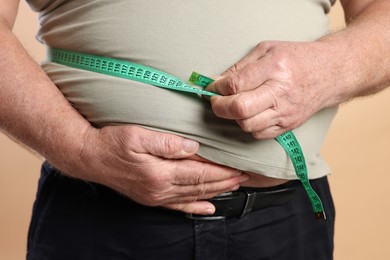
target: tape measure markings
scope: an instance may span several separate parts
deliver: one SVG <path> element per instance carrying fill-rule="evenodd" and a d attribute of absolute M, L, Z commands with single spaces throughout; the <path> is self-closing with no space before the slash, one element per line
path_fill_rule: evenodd
<path fill-rule="evenodd" d="M 316 219 L 326 219 L 326 217 L 321 200 L 317 193 L 312 188 L 308 177 L 308 173 L 307 169 L 304 155 L 301 147 L 297 139 L 291 130 L 275 138 L 283 148 L 286 152 L 290 158 L 294 166 L 295 171 L 297 176 L 303 185 L 307 194 L 309 196 Z M 200 86 L 205 87 L 209 84 L 215 80 L 207 77 L 196 72 L 193 72 L 191 76 L 189 81 L 194 84 Z"/>
<path fill-rule="evenodd" d="M 204 88 L 206 87 L 214 81 L 214 80 L 210 78 L 196 72 L 192 72 L 192 73 L 188 81 L 193 84 L 199 86 L 203 87 Z"/>
<path fill-rule="evenodd" d="M 178 78 L 162 71 L 136 63 L 105 57 L 60 49 L 49 48 L 48 53 L 49 61 L 76 68 L 99 73 L 111 76 L 118 77 L 164 88 L 179 91 L 210 96 L 218 96 L 219 94 L 196 88 L 184 82 Z M 297 176 L 303 185 L 308 195 L 312 205 L 313 210 L 317 219 L 326 219 L 326 217 L 321 200 L 317 194 L 312 188 L 308 177 L 305 159 L 300 145 L 293 132 L 289 131 L 275 138 L 287 153 L 293 164 Z M 204 88 L 215 80 L 193 71 L 189 79 L 190 83 Z"/>
<path fill-rule="evenodd" d="M 308 176 L 308 173 L 305 160 L 302 149 L 299 144 L 299 143 L 294 134 L 290 131 L 289 131 L 275 138 L 283 148 L 289 156 L 294 166 L 295 171 L 297 176 L 303 185 L 305 190 L 308 195 L 312 205 L 313 210 L 315 214 L 315 219 L 326 219 L 326 217 L 320 197 L 318 195 L 311 186 Z"/>
<path fill-rule="evenodd" d="M 216 96 L 217 94 L 211 92 L 196 88 L 169 74 L 153 68 L 130 62 L 94 55 L 81 53 L 59 49 L 48 49 L 48 56 L 52 62 L 72 67 L 91 71 L 122 78 L 129 79 L 143 83 L 169 89 L 210 96 Z"/>

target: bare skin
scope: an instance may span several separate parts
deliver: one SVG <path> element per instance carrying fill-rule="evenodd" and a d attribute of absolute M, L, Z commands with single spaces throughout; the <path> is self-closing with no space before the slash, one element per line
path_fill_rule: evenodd
<path fill-rule="evenodd" d="M 337 105 L 358 96 L 373 94 L 387 87 L 390 83 L 390 59 L 383 57 L 390 52 L 390 1 L 356 0 L 342 0 L 348 26 L 344 30 L 328 35 L 313 42 L 288 42 L 268 41 L 259 43 L 249 54 L 222 74 L 221 78 L 209 86 L 208 90 L 220 93 L 222 96 L 211 97 L 212 108 L 215 114 L 220 117 L 235 120 L 245 132 L 250 132 L 256 139 L 272 138 L 301 125 L 321 109 Z"/>
<path fill-rule="evenodd" d="M 212 204 L 203 200 L 221 193 L 237 189 L 240 185 L 251 186 L 272 186 L 285 181 L 265 178 L 258 175 L 244 174 L 239 171 L 194 158 L 199 147 L 198 143 L 174 135 L 154 132 L 135 126 L 111 126 L 100 129 L 93 128 L 86 120 L 75 111 L 35 61 L 31 58 L 11 31 L 17 12 L 19 0 L 6 0 L 0 2 L 0 38 L 2 42 L 0 53 L 0 129 L 15 139 L 42 155 L 63 172 L 73 177 L 106 185 L 142 204 L 153 206 L 161 206 L 189 213 L 210 214 L 216 210 Z M 389 54 L 390 1 L 384 0 L 342 0 L 349 26 L 344 30 L 324 37 L 312 43 L 268 42 L 260 43 L 251 53 L 224 73 L 221 79 L 210 86 L 210 90 L 220 92 L 224 97 L 212 97 L 211 102 L 216 115 L 237 121 L 244 131 L 252 133 L 256 139 L 272 138 L 303 123 L 320 109 L 338 104 L 357 96 L 372 94 L 384 89 L 390 82 L 390 59 L 383 57 Z M 19 71 L 16 77 L 14 71 Z"/>
<path fill-rule="evenodd" d="M 28 54 L 11 31 L 17 11 L 18 1 L 9 0 L 0 2 L 0 37 L 2 44 L 0 51 L 0 129 L 15 139 L 39 153 L 64 173 L 73 177 L 102 184 L 112 188 L 138 202 L 149 206 L 162 206 L 187 213 L 212 214 L 216 208 L 210 203 L 203 200 L 221 193 L 238 189 L 240 183 L 248 178 L 239 171 L 210 163 L 200 162 L 186 159 L 196 153 L 199 147 L 199 143 L 174 135 L 154 132 L 135 126 L 116 126 L 99 129 L 94 128 L 73 108 L 39 66 Z"/>
<path fill-rule="evenodd" d="M 260 174 L 246 171 L 242 171 L 248 178 L 248 179 L 240 184 L 243 187 L 255 187 L 262 188 L 275 186 L 283 184 L 288 182 L 288 180 L 268 177 Z M 188 158 L 190 159 L 199 161 L 203 162 L 212 163 L 212 162 L 204 158 L 197 155 L 195 155 Z"/>

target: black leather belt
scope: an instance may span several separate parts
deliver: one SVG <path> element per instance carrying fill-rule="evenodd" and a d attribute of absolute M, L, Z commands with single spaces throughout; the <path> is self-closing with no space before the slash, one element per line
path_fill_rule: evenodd
<path fill-rule="evenodd" d="M 298 181 L 291 181 L 285 184 L 269 188 L 240 188 L 239 190 L 222 194 L 209 200 L 216 208 L 214 215 L 205 215 L 187 214 L 186 217 L 191 219 L 200 220 L 214 220 L 223 219 L 229 217 L 237 217 L 242 218 L 252 211 L 262 209 L 273 206 L 281 205 L 287 203 L 294 197 L 296 190 L 296 185 L 293 185 Z"/>

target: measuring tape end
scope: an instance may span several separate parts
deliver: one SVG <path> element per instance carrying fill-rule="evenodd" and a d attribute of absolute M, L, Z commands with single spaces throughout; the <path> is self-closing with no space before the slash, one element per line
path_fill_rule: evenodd
<path fill-rule="evenodd" d="M 315 218 L 318 220 L 322 220 L 320 219 L 326 220 L 326 216 L 324 211 L 318 211 L 320 212 L 315 212 Z"/>
<path fill-rule="evenodd" d="M 214 81 L 214 79 L 208 77 L 194 71 L 191 75 L 188 81 L 193 84 L 204 88 L 206 87 Z"/>
<path fill-rule="evenodd" d="M 195 85 L 197 84 L 200 74 L 194 71 L 193 71 L 188 81 L 190 82 L 188 83 L 191 83 Z"/>

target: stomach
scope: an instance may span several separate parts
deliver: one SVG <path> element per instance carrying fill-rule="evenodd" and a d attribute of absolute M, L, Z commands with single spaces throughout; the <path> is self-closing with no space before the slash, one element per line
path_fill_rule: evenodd
<path fill-rule="evenodd" d="M 310 41 L 326 33 L 328 20 L 325 11 L 329 5 L 328 1 L 298 0 L 292 4 L 290 0 L 256 0 L 248 1 L 244 4 L 231 0 L 224 2 L 224 8 L 220 11 L 220 1 L 211 0 L 189 1 L 176 0 L 164 1 L 132 1 L 128 0 L 112 1 L 108 4 L 97 1 L 77 0 L 79 1 L 63 1 L 62 5 L 42 13 L 40 17 L 41 27 L 38 37 L 49 47 L 66 49 L 131 61 L 162 70 L 186 81 L 193 70 L 209 76 L 218 75 L 240 59 L 262 40 Z M 69 101 L 84 117 L 97 127 L 108 125 L 135 124 L 158 131 L 174 133 L 200 142 L 199 158 L 239 169 L 249 173 L 251 178 L 246 185 L 255 186 L 284 182 L 289 179 L 297 179 L 293 167 L 287 155 L 275 140 L 256 140 L 249 134 L 243 132 L 234 121 L 217 118 L 213 113 L 209 103 L 197 95 L 185 94 L 135 82 L 71 68 L 49 62 L 42 65 L 44 69 Z M 323 139 L 334 115 L 336 109 L 328 109 L 319 112 L 300 128 L 294 131 L 304 150 L 311 178 L 317 178 L 330 173 L 329 168 L 319 153 Z"/>

